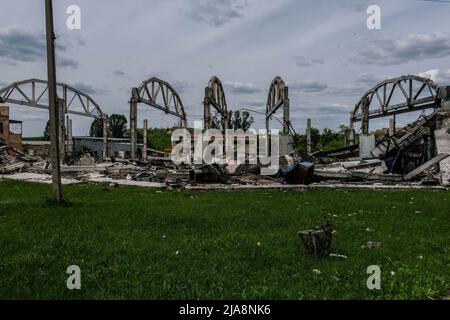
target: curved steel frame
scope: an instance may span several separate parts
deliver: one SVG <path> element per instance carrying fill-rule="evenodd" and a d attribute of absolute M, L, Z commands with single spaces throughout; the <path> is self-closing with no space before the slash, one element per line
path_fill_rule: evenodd
<path fill-rule="evenodd" d="M 142 82 L 139 87 L 133 88 L 132 99 L 136 99 L 136 103 L 143 103 L 152 107 L 179 118 L 180 120 L 180 127 L 187 127 L 187 118 L 181 98 L 173 87 L 169 83 L 154 77 Z M 156 101 L 161 93 L 163 105 L 160 104 Z"/>
<path fill-rule="evenodd" d="M 34 79 L 30 79 L 14 83 L 0 90 L 0 103 L 8 103 L 44 109 L 49 109 L 48 104 L 42 103 L 42 100 L 48 90 L 48 83 L 46 80 Z M 62 83 L 57 83 L 57 88 L 62 88 L 64 113 L 67 113 L 82 116 L 92 117 L 96 118 L 97 117 L 101 118 L 105 115 L 99 106 L 89 95 L 66 84 Z M 70 109 L 76 99 L 80 102 L 84 112 L 75 111 Z M 47 86 L 41 92 L 37 92 L 36 84 L 43 84 Z M 21 99 L 15 99 L 10 96 L 15 92 L 20 93 Z M 26 93 L 25 86 L 31 85 L 31 96 Z"/>
<path fill-rule="evenodd" d="M 269 90 L 266 108 L 266 128 L 269 132 L 270 122 L 270 118 L 283 106 L 283 134 L 290 135 L 290 109 L 289 90 L 285 83 L 281 77 L 276 77 L 272 82 Z"/>
<path fill-rule="evenodd" d="M 131 158 L 136 160 L 137 146 L 137 107 L 138 103 L 142 103 L 176 117 L 180 119 L 180 127 L 187 128 L 187 118 L 181 98 L 173 87 L 169 83 L 157 78 L 153 77 L 142 82 L 138 87 L 132 88 L 130 103 L 130 120 L 131 142 Z M 161 94 L 162 100 L 162 104 L 158 103 L 158 98 Z"/>
<path fill-rule="evenodd" d="M 224 123 L 228 123 L 228 109 L 225 94 L 222 83 L 218 77 L 214 76 L 210 80 L 207 87 L 205 88 L 204 111 L 204 125 L 205 129 L 210 129 L 212 125 L 211 106 L 223 117 Z"/>
<path fill-rule="evenodd" d="M 384 117 L 405 113 L 440 107 L 441 103 L 438 97 L 438 86 L 432 80 L 412 75 L 407 75 L 401 77 L 387 80 L 380 83 L 371 89 L 365 92 L 363 96 L 356 105 L 354 110 L 351 114 L 350 122 L 350 126 L 353 127 L 354 122 L 362 121 L 362 130 L 363 134 L 368 134 L 369 128 L 369 120 Z M 393 104 L 391 99 L 395 93 L 400 93 L 404 98 L 404 102 Z M 371 105 L 376 104 L 377 101 L 380 107 L 374 110 L 370 110 Z M 422 98 L 418 97 L 429 90 L 430 95 Z M 414 90 L 414 83 L 419 84 L 418 89 Z"/>

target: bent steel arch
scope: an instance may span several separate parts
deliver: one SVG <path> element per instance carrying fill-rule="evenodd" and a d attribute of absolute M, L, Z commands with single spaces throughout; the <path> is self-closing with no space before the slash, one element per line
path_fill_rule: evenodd
<path fill-rule="evenodd" d="M 179 95 L 173 87 L 169 83 L 154 77 L 142 82 L 137 88 L 133 88 L 132 99 L 134 98 L 137 103 L 143 103 L 152 107 L 179 118 L 180 120 L 180 127 L 187 127 L 187 118 L 182 101 Z"/>
<path fill-rule="evenodd" d="M 207 87 L 205 88 L 204 111 L 204 123 L 205 129 L 210 129 L 212 125 L 211 106 L 222 116 L 224 123 L 228 123 L 228 109 L 225 94 L 222 83 L 218 77 L 214 76 L 210 80 Z"/>
<path fill-rule="evenodd" d="M 48 83 L 46 80 L 34 79 L 29 79 L 20 82 L 16 82 L 0 90 L 0 103 L 8 103 L 44 109 L 49 109 L 48 103 L 44 102 L 48 88 Z M 97 117 L 101 118 L 105 115 L 97 103 L 87 94 L 64 83 L 57 83 L 57 89 L 62 95 L 64 113 L 97 118 Z M 81 103 L 76 107 L 76 102 Z"/>
<path fill-rule="evenodd" d="M 174 88 L 167 82 L 157 78 L 153 77 L 142 82 L 138 87 L 132 88 L 130 103 L 130 120 L 131 142 L 131 158 L 136 160 L 137 150 L 137 107 L 138 103 L 142 103 L 176 117 L 180 119 L 180 127 L 187 128 L 187 118 L 181 98 Z"/>
<path fill-rule="evenodd" d="M 363 97 L 357 103 L 354 110 L 351 114 L 351 127 L 353 123 L 361 121 L 364 135 L 368 133 L 368 123 L 370 119 L 374 119 L 384 117 L 410 112 L 434 108 L 439 108 L 441 104 L 438 94 L 438 87 L 436 83 L 429 79 L 412 75 L 404 76 L 384 81 L 364 93 Z M 397 95 L 402 98 L 400 103 L 393 102 L 393 95 Z"/>
<path fill-rule="evenodd" d="M 281 77 L 277 76 L 272 82 L 269 90 L 266 108 L 266 128 L 269 132 L 270 121 L 271 117 L 283 106 L 283 134 L 289 135 L 290 131 L 290 109 L 289 92 L 288 88 L 285 83 Z"/>

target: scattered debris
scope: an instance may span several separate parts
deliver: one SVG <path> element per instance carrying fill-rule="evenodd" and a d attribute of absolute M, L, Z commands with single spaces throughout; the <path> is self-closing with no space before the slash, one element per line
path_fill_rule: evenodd
<path fill-rule="evenodd" d="M 395 132 L 390 132 L 376 139 L 373 135 L 363 144 L 365 157 L 361 157 L 361 150 L 358 144 L 325 152 L 321 151 L 302 157 L 294 152 L 280 157 L 280 171 L 272 176 L 262 176 L 262 165 L 243 163 L 229 161 L 224 165 L 175 165 L 168 154 L 154 152 L 144 161 L 126 159 L 126 151 L 117 150 L 111 158 L 101 159 L 97 157 L 97 153 L 85 150 L 77 156 L 68 157 L 67 164 L 61 166 L 62 176 L 69 181 L 106 184 L 112 188 L 120 185 L 168 189 L 207 190 L 282 189 L 337 188 L 379 190 L 394 189 L 414 189 L 429 188 L 443 190 L 450 185 L 450 113 L 437 110 L 429 116 L 421 116 L 418 120 Z M 0 174 L 5 176 L 23 173 L 50 175 L 52 166 L 43 152 L 25 153 L 3 143 L 0 147 Z M 41 180 L 31 176 L 30 181 Z M 375 146 L 371 144 L 375 138 Z M 28 175 L 22 175 L 23 180 Z"/>
<path fill-rule="evenodd" d="M 313 230 L 299 231 L 298 234 L 304 245 L 308 253 L 312 254 L 316 257 L 322 257 L 329 254 L 331 247 L 333 231 L 333 227 L 329 224 L 327 224 L 321 227 L 317 227 Z"/>
<path fill-rule="evenodd" d="M 378 249 L 383 247 L 383 244 L 379 242 L 376 242 L 370 241 L 368 242 L 364 245 L 361 246 L 362 249 Z"/>
<path fill-rule="evenodd" d="M 348 257 L 344 255 L 336 254 L 330 254 L 330 257 L 334 258 L 347 259 L 348 259 Z"/>

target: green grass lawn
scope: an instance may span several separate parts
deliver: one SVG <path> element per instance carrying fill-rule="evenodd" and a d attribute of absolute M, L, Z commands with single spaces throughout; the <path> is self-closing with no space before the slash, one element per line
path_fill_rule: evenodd
<path fill-rule="evenodd" d="M 49 202 L 50 186 L 0 181 L 0 298 L 119 299 L 123 298 L 144 299 L 425 299 L 437 297 L 450 287 L 450 194 L 445 192 L 409 191 L 371 192 L 367 191 L 249 192 L 232 193 L 220 192 L 191 193 L 172 191 L 163 192 L 131 188 L 108 189 L 91 185 L 70 186 L 63 188 L 70 205 L 58 208 Z M 333 240 L 333 252 L 349 256 L 347 260 L 328 257 L 317 259 L 306 255 L 296 232 L 323 223 L 325 214 L 332 214 L 337 231 Z M 66 270 L 69 265 L 79 265 L 82 273 L 82 290 L 72 292 L 66 288 Z M 382 271 L 382 291 L 367 290 L 367 267 L 378 264 Z M 368 250 L 360 247 L 368 241 L 383 242 L 383 248 Z M 321 274 L 313 273 L 314 269 L 320 270 Z"/>

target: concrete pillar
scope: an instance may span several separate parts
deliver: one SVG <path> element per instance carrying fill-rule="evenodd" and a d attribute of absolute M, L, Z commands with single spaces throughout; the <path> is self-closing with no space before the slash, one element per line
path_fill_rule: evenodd
<path fill-rule="evenodd" d="M 210 88 L 206 86 L 205 90 L 204 109 L 204 130 L 206 130 L 210 129 L 212 125 L 211 112 L 211 108 L 209 96 L 210 96 Z"/>
<path fill-rule="evenodd" d="M 283 132 L 285 135 L 289 135 L 290 131 L 290 106 L 289 91 L 288 87 L 285 87 L 284 90 L 284 97 L 283 122 Z"/>
<path fill-rule="evenodd" d="M 366 97 L 363 102 L 362 109 L 362 134 L 364 135 L 368 135 L 369 133 L 369 101 L 368 97 Z"/>
<path fill-rule="evenodd" d="M 102 127 L 103 145 L 103 153 L 102 155 L 103 159 L 104 159 L 108 158 L 109 154 L 108 153 L 108 117 L 106 114 L 102 114 Z"/>
<path fill-rule="evenodd" d="M 345 145 L 350 146 L 355 144 L 355 137 L 354 120 L 354 114 L 352 111 L 350 114 L 349 130 L 347 134 L 348 135 L 346 140 L 347 144 Z"/>
<path fill-rule="evenodd" d="M 132 96 L 130 102 L 130 134 L 131 138 L 130 141 L 131 145 L 130 148 L 130 155 L 132 160 L 136 160 L 137 156 L 137 104 L 139 100 L 138 88 L 133 88 L 132 91 Z"/>
<path fill-rule="evenodd" d="M 396 121 L 395 117 L 390 119 L 389 120 L 389 136 L 393 136 L 396 132 Z"/>
<path fill-rule="evenodd" d="M 68 115 L 66 118 L 66 154 L 67 156 L 71 156 L 73 152 L 73 134 L 72 119 L 68 118 L 70 117 Z"/>
<path fill-rule="evenodd" d="M 307 154 L 310 155 L 312 154 L 312 133 L 311 131 L 312 127 L 312 123 L 311 119 L 308 119 L 307 122 L 307 128 L 306 132 L 307 140 Z"/>
<path fill-rule="evenodd" d="M 66 149 L 65 136 L 66 131 L 65 128 L 65 115 L 64 104 L 64 100 L 58 98 L 57 101 L 59 111 L 58 112 L 57 117 L 59 125 L 58 135 L 60 158 L 61 163 L 66 163 L 65 153 Z"/>
<path fill-rule="evenodd" d="M 142 157 L 145 162 L 147 160 L 148 152 L 148 145 L 147 141 L 148 141 L 147 137 L 148 133 L 148 121 L 146 118 L 143 122 L 143 142 Z"/>

